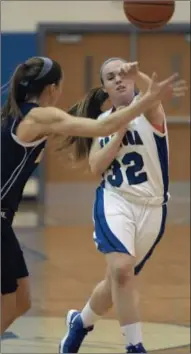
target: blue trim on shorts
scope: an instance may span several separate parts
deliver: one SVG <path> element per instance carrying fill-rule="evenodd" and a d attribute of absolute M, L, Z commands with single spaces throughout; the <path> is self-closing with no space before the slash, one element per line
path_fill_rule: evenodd
<path fill-rule="evenodd" d="M 165 204 L 168 200 L 168 193 L 169 183 L 168 164 L 168 152 L 167 145 L 166 136 L 162 137 L 159 136 L 154 133 L 154 137 L 157 149 L 159 159 L 161 168 L 163 182 L 164 190 L 164 202 Z"/>
<path fill-rule="evenodd" d="M 105 254 L 113 252 L 117 252 L 129 254 L 128 250 L 125 247 L 112 232 L 108 225 L 105 217 L 104 204 L 104 190 L 102 187 L 98 187 L 96 191 L 96 197 L 94 207 L 94 214 L 95 232 L 95 236 L 94 240 L 99 251 Z"/>
<path fill-rule="evenodd" d="M 153 245 L 142 261 L 135 267 L 135 275 L 138 275 L 140 271 L 141 271 L 144 266 L 146 262 L 151 256 L 155 248 L 161 239 L 164 233 L 165 229 L 167 214 L 167 206 L 166 204 L 162 206 L 162 217 L 161 224 L 158 236 Z"/>

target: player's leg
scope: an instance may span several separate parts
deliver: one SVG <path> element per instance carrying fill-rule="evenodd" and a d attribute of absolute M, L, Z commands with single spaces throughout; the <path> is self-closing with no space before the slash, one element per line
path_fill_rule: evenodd
<path fill-rule="evenodd" d="M 90 298 L 84 307 L 81 312 L 81 316 L 84 327 L 86 328 L 95 324 L 96 321 L 105 314 L 106 314 L 113 304 L 112 302 L 111 289 L 111 279 L 108 269 L 106 273 L 105 279 L 98 283 L 94 289 L 90 297 Z"/>
<path fill-rule="evenodd" d="M 141 213 L 137 213 L 137 219 L 136 221 L 137 229 L 135 241 L 136 247 L 136 262 L 135 273 L 138 274 L 143 267 L 147 259 L 150 257 L 161 238 L 164 233 L 167 211 L 167 206 L 159 207 L 153 207 L 145 208 L 140 206 Z M 109 294 L 109 289 L 106 283 L 106 279 L 100 283 L 103 286 L 98 286 L 91 296 L 91 301 L 93 298 L 93 302 L 89 302 L 85 307 L 86 311 L 86 315 L 89 320 L 88 325 L 93 325 L 96 319 L 95 313 L 102 315 L 106 312 L 108 307 L 110 303 L 109 298 L 112 300 Z M 100 304 L 102 298 L 103 300 L 102 314 L 100 311 Z M 92 310 L 92 306 L 94 310 L 94 314 L 92 317 L 91 314 Z M 138 302 L 138 293 L 137 295 L 137 304 Z M 134 205 L 135 209 L 138 207 Z M 114 263 L 112 260 L 112 265 Z M 138 216 L 141 215 L 141 217 Z"/>
<path fill-rule="evenodd" d="M 139 223 L 137 223 L 138 233 L 137 231 L 138 236 L 135 240 L 136 248 L 136 274 L 138 274 L 141 269 L 146 261 L 151 255 L 161 238 L 164 233 L 164 230 L 166 221 L 167 209 L 166 205 L 158 208 L 145 208 L 146 213 L 142 214 L 142 217 Z M 107 270 L 106 278 L 99 283 L 95 288 L 92 293 L 90 299 L 84 308 L 86 310 L 84 314 L 84 321 L 87 313 L 87 325 L 85 320 L 84 323 L 85 326 L 89 325 L 93 325 L 95 321 L 99 316 L 103 316 L 112 305 L 112 301 L 110 284 L 111 278 Z"/>
<path fill-rule="evenodd" d="M 14 320 L 26 312 L 30 307 L 30 295 L 29 288 L 28 273 L 27 269 L 21 249 L 18 241 L 8 220 L 4 219 L 2 221 L 2 230 L 1 265 L 1 292 L 2 296 L 1 305 L 1 334 L 11 325 Z"/>
<path fill-rule="evenodd" d="M 138 294 L 136 288 L 134 272 L 135 261 L 135 257 L 131 255 L 123 253 L 117 252 L 115 253 L 111 253 L 106 256 L 107 262 L 110 269 L 111 275 L 111 285 L 112 298 L 113 302 L 120 325 L 122 333 L 125 339 L 125 343 L 127 352 L 140 353 L 147 353 L 143 346 L 142 330 L 141 326 L 139 308 L 139 299 Z"/>
<path fill-rule="evenodd" d="M 1 217 L 1 336 L 9 326 L 14 321 L 16 312 L 16 294 L 17 284 L 15 271 L 14 252 L 15 248 L 14 247 L 14 235 L 11 227 L 7 219 Z"/>
<path fill-rule="evenodd" d="M 30 291 L 29 278 L 30 277 L 27 276 L 17 279 L 18 287 L 17 286 L 16 297 L 16 318 L 17 318 L 21 316 L 27 312 L 31 307 L 31 300 Z"/>
<path fill-rule="evenodd" d="M 135 240 L 136 248 L 135 252 L 136 254 L 136 261 L 135 274 L 138 274 L 143 267 L 146 261 L 151 255 L 161 238 L 164 233 L 167 211 L 167 206 L 159 207 L 150 207 L 145 208 L 141 206 L 137 207 L 135 204 L 134 209 L 134 214 L 137 214 L 136 221 L 136 236 Z M 123 274 L 125 278 L 129 275 L 127 271 L 123 272 L 123 268 L 128 269 L 127 258 L 125 254 L 121 255 L 115 255 L 112 253 L 107 255 L 107 259 L 111 257 L 110 265 L 111 263 L 112 295 L 114 304 L 118 303 L 114 298 L 114 290 L 113 286 L 117 282 L 113 282 L 113 278 L 119 278 L 120 283 L 120 274 L 122 277 L 122 283 L 123 281 Z M 119 295 L 120 300 L 119 305 L 118 312 L 122 314 L 121 323 L 126 322 L 126 320 L 133 322 L 135 319 L 136 310 L 138 310 L 138 294 L 132 297 L 135 302 L 135 306 L 134 308 L 128 295 L 131 294 L 131 291 L 127 291 L 127 295 L 124 299 L 126 306 L 123 306 L 122 296 L 119 291 L 119 286 L 117 286 L 117 297 Z M 134 336 L 135 342 L 138 340 L 137 335 L 137 329 L 138 327 L 140 341 L 141 337 L 140 325 L 138 324 L 137 328 L 132 324 L 132 336 Z M 123 329 L 125 334 L 128 341 L 131 336 L 130 331 L 130 326 L 126 325 Z M 103 295 L 104 297 L 104 292 L 99 294 L 100 299 Z M 96 312 L 96 307 L 94 307 L 94 312 Z M 114 226 L 110 227 L 114 230 Z M 137 317 L 139 317 L 139 313 L 137 313 Z M 132 350 L 136 351 L 132 348 L 128 350 Z M 128 245 L 126 249 L 130 248 Z M 129 287 L 131 283 L 129 280 Z M 122 243 L 123 243 L 122 237 L 121 239 Z M 127 308 L 129 303 L 129 309 Z M 134 279 L 131 277 L 132 281 Z M 136 293 L 135 286 L 134 288 Z M 95 292 L 95 296 L 97 295 Z M 131 318 L 129 317 L 134 316 Z"/>
<path fill-rule="evenodd" d="M 1 334 L 3 334 L 8 327 L 19 317 L 21 316 L 29 310 L 31 306 L 29 287 L 29 280 L 27 276 L 26 278 L 18 279 L 17 284 L 17 289 L 12 293 L 2 294 L 1 297 Z M 3 290 L 6 291 L 11 291 L 9 290 Z M 5 286 L 4 284 L 3 287 Z"/>
<path fill-rule="evenodd" d="M 114 196 L 105 196 L 105 200 L 103 200 L 103 195 L 97 195 L 94 212 L 95 228 L 95 236 L 94 238 L 98 249 L 105 254 L 110 254 L 111 256 L 107 256 L 109 268 L 112 275 L 113 290 L 114 296 L 113 300 L 115 301 L 117 310 L 120 311 L 119 315 L 119 319 L 122 325 L 122 332 L 128 334 L 129 337 L 127 343 L 134 342 L 134 338 L 137 345 L 142 339 L 138 311 L 137 294 L 134 287 L 134 267 L 135 257 L 127 254 L 134 253 L 134 244 L 135 224 L 130 209 L 128 214 L 124 219 L 124 215 L 127 210 L 122 211 L 124 200 L 115 200 Z M 63 339 L 60 352 L 64 353 L 69 352 L 77 352 L 84 338 L 80 337 L 75 333 L 74 326 L 78 321 L 79 325 L 78 330 L 78 335 L 80 326 L 82 330 L 84 325 L 81 317 L 78 312 L 73 312 L 69 321 L 68 325 L 72 324 L 66 337 Z M 97 314 L 101 315 L 100 309 L 99 299 L 105 299 L 105 305 L 101 310 L 104 312 L 111 306 L 112 302 L 111 293 L 105 281 L 100 284 L 94 292 L 91 301 L 94 296 L 94 301 L 91 303 L 94 308 L 93 314 L 89 302 L 84 309 L 90 318 L 90 319 L 94 324 Z M 104 204 L 110 206 L 107 210 L 107 217 L 102 209 Z M 125 312 L 119 300 L 120 295 L 122 298 L 122 302 L 125 308 Z M 127 296 L 129 296 L 129 301 L 132 305 L 127 307 Z M 119 286 L 124 274 L 123 286 Z M 128 245 L 125 244 L 128 239 Z M 136 335 L 132 333 L 136 331 Z M 129 275 L 126 277 L 126 272 Z M 76 344 L 76 343 L 78 343 L 78 349 Z M 134 321 L 132 326 L 132 321 Z"/>
<path fill-rule="evenodd" d="M 24 257 L 23 252 L 20 247 L 19 242 L 18 244 L 17 267 L 17 274 L 16 272 L 17 280 L 16 303 L 16 309 L 17 317 L 19 317 L 25 313 L 30 309 L 31 305 L 30 285 L 29 280 L 29 275 L 28 271 Z"/>
<path fill-rule="evenodd" d="M 1 335 L 5 332 L 7 328 L 11 325 L 15 318 L 16 310 L 16 292 L 12 292 L 14 293 L 1 294 Z"/>
<path fill-rule="evenodd" d="M 135 243 L 136 265 L 134 271 L 135 275 L 139 274 L 143 267 L 145 263 L 151 256 L 156 246 L 159 242 L 164 232 L 166 222 L 167 210 L 166 205 L 159 207 L 149 207 L 139 206 L 133 205 L 134 213 L 136 216 L 136 232 Z M 141 344 L 137 351 L 136 346 L 130 346 L 128 350 L 131 353 L 144 352 L 144 348 Z M 136 334 L 135 327 L 132 327 L 133 333 Z M 127 329 L 127 339 L 129 334 Z"/>
<path fill-rule="evenodd" d="M 31 306 L 30 294 L 29 285 L 29 276 L 23 278 L 17 279 L 12 277 L 12 281 L 9 272 L 9 277 L 5 279 L 2 275 L 1 293 L 2 291 L 1 300 L 1 334 L 3 334 L 6 329 L 19 317 L 21 316 L 29 310 Z M 7 273 L 6 275 L 8 275 L 8 271 Z M 3 272 L 3 266 L 2 269 Z"/>
<path fill-rule="evenodd" d="M 109 310 L 112 305 L 111 290 L 111 286 L 109 273 L 107 270 L 105 279 L 98 283 L 94 289 L 88 301 L 84 307 L 81 312 L 77 310 L 70 310 L 67 315 L 66 323 L 68 328 L 68 331 L 65 337 L 61 340 L 59 348 L 59 353 L 77 353 L 85 337 L 89 332 L 93 330 L 95 322 Z"/>
<path fill-rule="evenodd" d="M 125 337 L 125 343 L 127 348 L 134 346 L 133 347 L 134 352 L 145 352 L 145 351 L 142 345 L 142 335 L 139 311 L 138 298 L 135 283 L 134 273 L 135 259 L 135 249 L 136 221 L 135 214 L 131 203 L 116 194 L 105 192 L 107 191 L 98 190 L 97 195 L 97 204 L 95 208 L 94 219 L 98 221 L 95 224 L 96 241 L 98 249 L 102 252 L 105 253 L 108 266 L 110 272 L 111 280 L 112 299 L 121 328 L 122 333 Z"/>

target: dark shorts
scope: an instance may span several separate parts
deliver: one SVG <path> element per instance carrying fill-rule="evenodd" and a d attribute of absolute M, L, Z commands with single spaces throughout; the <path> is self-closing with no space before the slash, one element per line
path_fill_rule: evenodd
<path fill-rule="evenodd" d="M 14 232 L 10 222 L 5 218 L 1 216 L 1 294 L 7 294 L 15 292 L 17 289 L 17 280 L 21 278 L 27 277 L 29 275 L 25 261 L 23 255 L 21 248 Z"/>

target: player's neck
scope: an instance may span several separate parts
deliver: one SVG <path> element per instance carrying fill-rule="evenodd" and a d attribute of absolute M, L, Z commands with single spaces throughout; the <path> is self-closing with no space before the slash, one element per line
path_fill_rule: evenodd
<path fill-rule="evenodd" d="M 27 101 L 28 103 L 32 103 L 37 104 L 41 107 L 45 107 L 49 105 L 48 104 L 47 99 L 46 99 L 42 97 L 43 98 L 32 98 Z"/>

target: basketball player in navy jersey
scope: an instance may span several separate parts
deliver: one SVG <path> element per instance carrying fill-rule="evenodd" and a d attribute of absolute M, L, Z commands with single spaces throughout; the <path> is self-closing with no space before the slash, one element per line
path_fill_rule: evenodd
<path fill-rule="evenodd" d="M 125 339 L 126 353 L 146 353 L 143 343 L 137 295 L 136 291 L 134 274 L 138 274 L 160 240 L 164 232 L 166 217 L 168 194 L 168 135 L 164 110 L 160 100 L 146 111 L 124 126 L 115 134 L 102 138 L 96 138 L 93 143 L 87 144 L 87 152 L 89 156 L 89 162 L 92 172 L 98 176 L 102 177 L 102 181 L 96 192 L 94 208 L 94 240 L 99 251 L 103 253 L 106 260 L 107 268 L 105 280 L 98 284 L 94 290 L 90 299 L 81 312 L 74 310 L 69 311 L 67 317 L 68 332 L 61 342 L 60 347 L 60 353 L 77 353 L 87 333 L 93 329 L 93 325 L 99 317 L 106 313 L 108 309 L 114 305 L 120 326 Z M 150 84 L 150 78 L 139 71 L 136 63 L 130 64 L 119 58 L 111 58 L 102 65 L 100 73 L 101 82 L 114 107 L 99 116 L 98 120 L 104 120 L 115 110 L 139 100 Z M 184 95 L 186 88 L 185 82 L 179 81 L 176 87 L 167 98 Z M 135 83 L 140 91 L 140 95 L 135 97 Z M 134 67 L 134 71 L 130 70 Z"/>
<path fill-rule="evenodd" d="M 174 81 L 175 75 L 158 84 L 154 76 L 151 84 L 141 100 L 118 112 L 114 113 L 105 119 L 98 121 L 81 117 L 75 117 L 61 110 L 54 107 L 62 91 L 62 70 L 58 63 L 48 58 L 34 57 L 17 67 L 10 82 L 10 89 L 7 100 L 1 112 L 1 168 L 1 282 L 1 335 L 9 327 L 14 320 L 26 312 L 30 307 L 30 295 L 28 273 L 23 254 L 12 227 L 14 216 L 19 206 L 25 184 L 39 163 L 39 157 L 45 147 L 48 136 L 54 134 L 65 137 L 70 136 L 83 136 L 87 137 L 106 136 L 113 133 L 136 116 L 147 109 L 157 100 L 166 95 Z M 85 99 L 74 107 L 91 107 L 91 100 Z M 93 119 L 94 110 L 89 109 L 92 114 Z"/>

